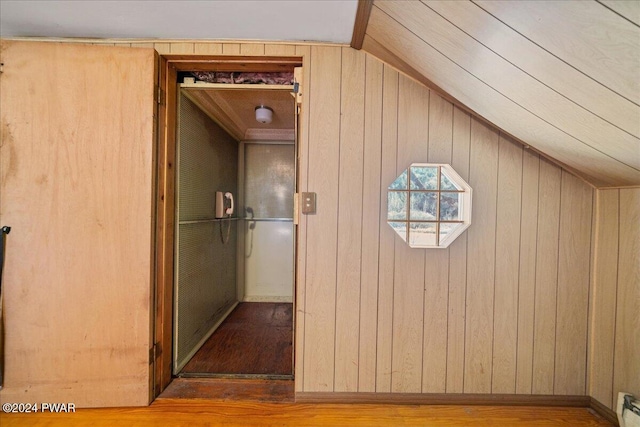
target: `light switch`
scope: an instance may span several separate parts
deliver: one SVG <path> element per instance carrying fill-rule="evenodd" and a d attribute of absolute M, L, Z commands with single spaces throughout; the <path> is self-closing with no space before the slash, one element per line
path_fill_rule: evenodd
<path fill-rule="evenodd" d="M 302 214 L 316 214 L 316 192 L 302 192 L 301 195 Z"/>

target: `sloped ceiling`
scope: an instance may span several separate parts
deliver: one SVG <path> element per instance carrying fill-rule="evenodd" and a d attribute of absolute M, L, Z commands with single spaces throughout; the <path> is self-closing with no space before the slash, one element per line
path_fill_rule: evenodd
<path fill-rule="evenodd" d="M 598 187 L 640 185 L 640 1 L 388 1 L 374 0 L 362 48 L 442 92 L 515 138 L 562 163 Z"/>

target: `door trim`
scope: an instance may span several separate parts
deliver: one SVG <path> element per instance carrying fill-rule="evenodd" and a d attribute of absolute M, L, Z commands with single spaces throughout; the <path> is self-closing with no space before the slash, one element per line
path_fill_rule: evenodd
<path fill-rule="evenodd" d="M 168 386 L 172 379 L 172 330 L 174 277 L 175 219 L 175 178 L 177 98 L 177 76 L 179 71 L 224 71 L 269 72 L 284 71 L 293 72 L 295 67 L 302 67 L 302 56 L 253 56 L 191 55 L 161 55 L 160 77 L 159 86 L 162 96 L 158 96 L 158 130 L 156 220 L 156 254 L 155 335 L 156 351 L 154 363 L 154 383 L 152 399 L 156 397 Z"/>

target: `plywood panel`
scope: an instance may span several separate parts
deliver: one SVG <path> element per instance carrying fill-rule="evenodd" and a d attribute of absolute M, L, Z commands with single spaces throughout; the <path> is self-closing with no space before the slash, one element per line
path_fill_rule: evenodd
<path fill-rule="evenodd" d="M 398 131 L 399 73 L 385 64 L 383 68 L 383 93 L 381 165 L 380 224 L 380 237 L 378 297 L 378 321 L 377 344 L 376 385 L 376 392 L 391 392 L 392 366 L 393 325 L 395 258 L 395 245 L 396 233 L 387 223 L 387 189 L 396 177 Z"/>
<path fill-rule="evenodd" d="M 13 228 L 8 240 L 3 282 L 5 351 L 3 402 L 40 402 L 47 401 L 74 402 L 78 407 L 147 405 L 149 401 L 149 350 L 151 342 L 153 176 L 154 166 L 154 77 L 156 60 L 154 50 L 82 45 L 67 43 L 1 42 L 4 70 L 0 81 L 2 137 L 0 179 L 0 222 Z"/>
<path fill-rule="evenodd" d="M 336 47 L 312 46 L 311 51 L 312 59 L 309 92 L 310 96 L 309 115 L 309 123 L 322 123 L 322 126 L 309 126 L 308 189 L 317 193 L 318 201 L 317 215 L 307 216 L 307 241 L 314 243 L 307 248 L 305 311 L 305 342 L 304 359 L 305 371 L 303 387 L 305 391 L 333 391 L 334 371 L 336 288 L 336 257 L 331 255 L 336 253 L 337 244 L 339 152 L 340 131 L 341 65 L 341 49 Z"/>
<path fill-rule="evenodd" d="M 618 268 L 619 228 L 619 190 L 597 191 L 596 202 L 596 224 L 593 234 L 595 241 L 595 252 L 593 256 L 590 330 L 589 357 L 589 387 L 588 394 L 609 408 L 613 408 L 614 397 L 613 384 L 614 354 Z"/>
<path fill-rule="evenodd" d="M 532 389 L 532 394 L 553 394 L 554 379 L 557 281 L 558 277 L 558 237 L 559 231 L 561 191 L 560 187 L 561 173 L 560 169 L 546 161 L 541 161 L 540 165 L 537 250 L 534 326 L 533 378 Z"/>
<path fill-rule="evenodd" d="M 580 395 L 586 393 L 586 357 L 576 357 L 576 355 L 586 355 L 588 300 L 590 268 L 591 232 L 592 189 L 577 178 L 563 171 L 562 176 L 562 198 L 560 216 L 557 309 L 554 394 Z"/>
<path fill-rule="evenodd" d="M 422 392 L 440 393 L 446 390 L 447 338 L 447 325 L 449 266 L 449 248 L 444 249 L 431 249 L 425 251 L 424 310 L 423 359 Z M 432 163 L 451 163 L 453 120 L 453 105 L 433 92 L 430 92 L 429 100 L 428 161 Z"/>
<path fill-rule="evenodd" d="M 537 256 L 539 175 L 540 167 L 540 159 L 538 155 L 528 150 L 524 150 L 522 163 L 522 183 L 520 229 L 518 301 L 518 317 L 516 371 L 516 385 L 515 392 L 521 394 L 530 394 L 532 389 L 533 344 L 534 338 L 534 315 Z"/>
<path fill-rule="evenodd" d="M 422 387 L 423 308 L 424 288 L 424 250 L 410 248 L 399 236 L 395 236 L 395 252 L 393 331 L 392 373 L 392 383 L 391 388 L 393 392 L 420 392 Z M 398 135 L 396 176 L 414 162 L 423 162 L 427 161 L 428 111 L 428 90 L 406 77 L 400 75 L 399 84 Z"/>
<path fill-rule="evenodd" d="M 447 350 L 446 393 L 463 393 L 465 343 L 466 296 L 467 276 L 467 232 L 463 232 L 449 247 L 450 255 L 449 268 Z M 454 107 L 453 114 L 452 166 L 462 178 L 468 182 L 470 154 L 470 137 L 471 119 L 469 115 L 461 110 Z"/>
<path fill-rule="evenodd" d="M 515 394 L 516 375 L 518 312 L 519 257 L 521 225 L 520 221 L 522 192 L 522 168 L 523 148 L 501 134 L 499 144 L 497 209 L 496 228 L 496 255 L 494 318 L 494 327 L 492 384 L 491 393 Z"/>
<path fill-rule="evenodd" d="M 297 239 L 295 267 L 296 272 L 295 297 L 294 305 L 295 313 L 294 317 L 295 333 L 294 351 L 295 387 L 296 392 L 303 391 L 304 379 L 304 351 L 306 347 L 305 343 L 306 301 L 306 275 L 307 253 L 307 215 L 299 215 L 299 223 L 297 229 Z M 309 116 L 310 96 L 303 96 L 300 114 L 298 120 L 297 161 L 297 179 L 296 188 L 298 192 L 308 191 L 309 139 Z M 296 46 L 296 55 L 303 57 L 303 80 L 301 84 L 302 93 L 307 94 L 311 78 L 311 46 Z"/>
<path fill-rule="evenodd" d="M 632 394 L 636 396 L 640 395 L 640 364 L 637 359 L 640 352 L 640 311 L 638 307 L 640 299 L 640 227 L 640 189 L 621 189 L 619 205 L 620 222 L 619 229 L 619 243 L 617 305 L 616 324 L 613 391 L 615 396 L 622 391 Z"/>
<path fill-rule="evenodd" d="M 349 89 L 342 93 L 341 102 L 338 211 L 337 278 L 336 303 L 335 391 L 358 391 L 358 366 L 361 272 L 362 250 L 362 225 L 364 125 L 364 106 L 363 102 L 365 87 L 365 53 L 352 49 L 342 48 L 342 76 L 341 87 Z"/>
<path fill-rule="evenodd" d="M 471 134 L 469 183 L 473 190 L 473 207 L 472 226 L 467 230 L 468 240 L 468 254 L 467 275 L 465 355 L 464 393 L 491 393 L 494 286 L 497 182 L 498 168 L 498 132 L 473 118 L 471 125 Z"/>
<path fill-rule="evenodd" d="M 379 254 L 380 226 L 386 224 L 380 221 L 380 209 L 386 199 L 381 204 L 381 174 L 383 71 L 383 64 L 372 56 L 366 55 L 365 99 L 364 124 L 364 148 L 362 218 L 362 244 L 360 318 L 358 392 L 376 392 L 376 365 L 378 318 Z"/>
<path fill-rule="evenodd" d="M 516 138 L 525 141 L 531 141 L 532 145 L 561 162 L 579 170 L 599 185 L 626 185 L 640 182 L 640 171 L 625 164 L 631 157 L 637 162 L 636 143 L 621 148 L 627 154 L 617 159 L 609 156 L 572 136 L 562 128 L 550 124 L 540 117 L 532 113 L 495 88 L 484 83 L 415 33 L 419 28 L 406 28 L 397 13 L 407 14 L 405 8 L 414 3 L 403 3 L 401 8 L 393 2 L 382 2 L 385 11 L 394 11 L 393 17 L 388 15 L 376 6 L 372 9 L 367 32 L 369 36 L 379 44 L 394 52 L 399 60 L 404 62 L 431 81 L 435 81 L 440 88 L 470 108 L 481 113 L 484 118 L 507 131 Z M 421 27 L 426 20 L 414 20 L 414 25 Z"/>

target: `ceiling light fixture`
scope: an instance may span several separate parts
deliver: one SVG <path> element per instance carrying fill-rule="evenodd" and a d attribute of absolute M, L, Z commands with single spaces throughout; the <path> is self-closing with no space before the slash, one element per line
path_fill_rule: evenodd
<path fill-rule="evenodd" d="M 267 124 L 271 123 L 273 114 L 273 110 L 270 108 L 262 105 L 255 108 L 255 112 L 256 120 L 261 123 L 266 124 Z"/>

